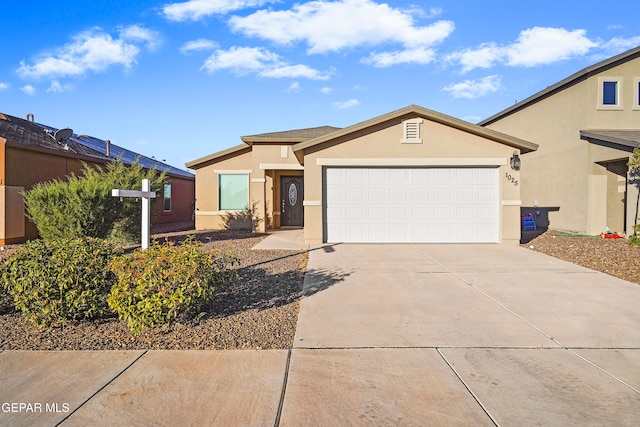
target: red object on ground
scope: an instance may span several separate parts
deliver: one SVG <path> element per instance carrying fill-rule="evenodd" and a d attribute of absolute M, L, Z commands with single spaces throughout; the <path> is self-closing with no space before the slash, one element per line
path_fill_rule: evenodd
<path fill-rule="evenodd" d="M 602 233 L 599 235 L 603 238 L 614 239 L 616 239 L 623 238 L 617 234 L 610 234 Z"/>

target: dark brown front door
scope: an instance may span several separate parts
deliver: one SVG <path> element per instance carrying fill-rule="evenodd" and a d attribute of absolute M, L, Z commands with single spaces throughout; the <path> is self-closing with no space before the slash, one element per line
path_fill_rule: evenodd
<path fill-rule="evenodd" d="M 304 211 L 303 210 L 303 177 L 299 176 L 281 176 L 280 186 L 281 200 L 280 199 L 281 226 L 303 226 Z"/>

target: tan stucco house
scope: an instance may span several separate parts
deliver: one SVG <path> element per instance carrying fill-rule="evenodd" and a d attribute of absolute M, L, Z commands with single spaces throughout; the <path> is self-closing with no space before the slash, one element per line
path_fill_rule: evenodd
<path fill-rule="evenodd" d="M 523 214 L 533 213 L 540 225 L 560 230 L 597 235 L 609 228 L 612 232 L 631 234 L 638 212 L 638 187 L 630 181 L 627 164 L 634 148 L 640 146 L 640 47 L 633 49 L 584 69 L 546 89 L 479 123 L 485 127 L 531 141 L 539 146 L 538 150 L 525 153 L 522 157 L 521 179 Z"/>
<path fill-rule="evenodd" d="M 241 137 L 243 144 L 187 163 L 196 172 L 196 229 L 222 229 L 227 217 L 252 207 L 258 217 L 263 219 L 258 225 L 258 231 L 288 227 L 304 227 L 305 242 L 313 244 L 328 242 L 518 242 L 520 238 L 520 173 L 513 163 L 521 153 L 529 153 L 537 149 L 537 144 L 413 105 L 346 128 L 321 127 Z"/>

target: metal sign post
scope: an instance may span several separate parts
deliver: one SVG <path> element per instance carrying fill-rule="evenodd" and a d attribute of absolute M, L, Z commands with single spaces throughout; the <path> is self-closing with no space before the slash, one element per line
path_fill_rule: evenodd
<path fill-rule="evenodd" d="M 112 197 L 133 197 L 142 199 L 141 231 L 141 245 L 143 251 L 149 247 L 150 233 L 150 203 L 151 199 L 156 197 L 156 193 L 151 191 L 150 179 L 142 179 L 142 191 L 132 190 L 112 189 Z"/>

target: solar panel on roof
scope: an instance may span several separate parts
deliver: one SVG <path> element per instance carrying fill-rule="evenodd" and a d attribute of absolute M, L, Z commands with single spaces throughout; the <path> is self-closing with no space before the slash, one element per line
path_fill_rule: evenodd
<path fill-rule="evenodd" d="M 169 174 L 190 178 L 195 177 L 191 173 L 161 162 L 155 160 L 129 150 L 112 143 L 110 143 L 110 156 L 106 157 L 106 141 L 87 135 L 78 135 L 74 133 L 69 140 L 83 147 L 89 148 L 92 151 L 81 153 L 94 157 L 98 157 L 102 159 L 106 159 L 110 158 L 119 159 L 125 164 L 131 165 L 137 160 L 140 165 L 146 168 L 150 169 L 154 168 L 160 172 L 165 172 Z M 40 124 L 36 124 L 49 132 L 54 132 L 58 129 Z"/>

